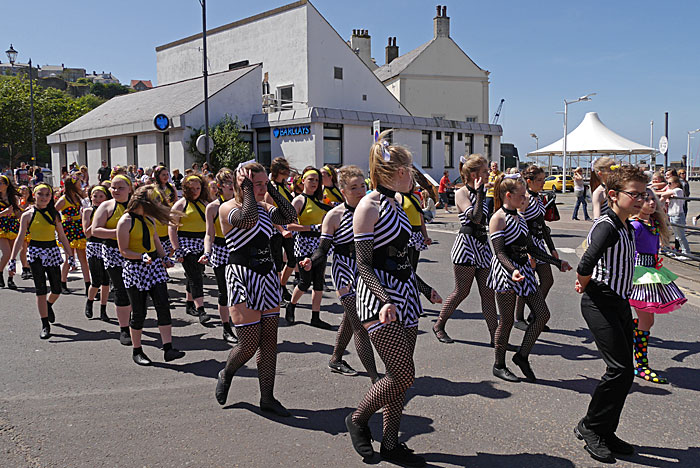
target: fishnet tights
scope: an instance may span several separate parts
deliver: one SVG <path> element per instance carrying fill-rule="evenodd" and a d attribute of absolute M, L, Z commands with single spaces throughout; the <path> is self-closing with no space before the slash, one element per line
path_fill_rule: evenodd
<path fill-rule="evenodd" d="M 535 270 L 539 278 L 540 288 L 543 299 L 546 299 L 551 288 L 554 282 L 551 265 L 547 264 L 537 264 Z M 525 300 L 518 296 L 516 304 L 516 320 L 523 322 L 524 318 Z"/>
<path fill-rule="evenodd" d="M 513 313 L 517 297 L 514 292 L 496 293 L 496 300 L 500 314 L 500 321 L 495 336 L 495 361 L 496 367 L 502 368 L 505 364 L 505 356 L 510 334 L 514 321 Z M 536 292 L 524 298 L 526 303 L 532 309 L 535 319 L 528 327 L 523 338 L 519 353 L 522 357 L 528 357 L 537 339 L 550 317 L 549 311 L 540 291 L 539 288 Z"/>
<path fill-rule="evenodd" d="M 488 269 L 482 268 L 478 269 L 474 266 L 469 266 L 453 264 L 455 283 L 455 288 L 445 301 L 439 316 L 434 327 L 437 330 L 443 330 L 447 321 L 451 316 L 454 311 L 466 298 L 469 294 L 475 275 L 481 300 L 482 313 L 486 322 L 492 342 L 495 338 L 495 335 L 498 324 L 498 318 L 495 298 L 493 290 L 487 286 L 488 273 Z"/>
<path fill-rule="evenodd" d="M 370 338 L 386 368 L 386 374 L 372 386 L 359 405 L 352 418 L 355 423 L 362 426 L 366 426 L 371 416 L 383 407 L 383 431 L 382 446 L 390 450 L 398 445 L 398 433 L 407 389 L 414 383 L 415 371 L 413 357 L 417 334 L 417 327 L 405 328 L 397 320 L 372 332 Z"/>
<path fill-rule="evenodd" d="M 354 293 L 344 294 L 340 299 L 344 309 L 343 319 L 336 335 L 336 342 L 331 359 L 334 362 L 339 362 L 353 335 L 358 355 L 370 378 L 374 381 L 378 376 L 374 356 L 368 333 L 361 323 L 356 310 L 356 297 Z"/>

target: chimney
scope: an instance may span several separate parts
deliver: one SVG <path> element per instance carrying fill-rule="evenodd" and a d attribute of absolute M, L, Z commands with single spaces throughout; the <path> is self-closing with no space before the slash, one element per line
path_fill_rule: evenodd
<path fill-rule="evenodd" d="M 399 56 L 399 49 L 396 43 L 396 37 L 388 37 L 388 44 L 386 47 L 385 64 L 389 64 Z"/>
<path fill-rule="evenodd" d="M 368 30 L 360 29 L 353 29 L 353 33 L 351 37 L 350 44 L 351 48 L 365 64 L 373 70 L 377 68 L 376 64 L 372 61 L 371 54 L 371 37 L 369 34 Z"/>
<path fill-rule="evenodd" d="M 436 8 L 437 13 L 434 19 L 434 38 L 443 37 L 450 37 L 450 25 L 449 18 L 447 15 L 447 7 L 439 5 Z"/>

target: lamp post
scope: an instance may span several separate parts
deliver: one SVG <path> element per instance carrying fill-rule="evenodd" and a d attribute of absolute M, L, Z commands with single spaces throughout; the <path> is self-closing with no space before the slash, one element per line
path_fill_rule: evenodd
<path fill-rule="evenodd" d="M 564 112 L 564 138 L 563 145 L 562 182 L 562 193 L 566 193 L 566 169 L 567 167 L 566 162 L 568 123 L 568 105 L 573 104 L 578 102 L 591 101 L 590 97 L 596 95 L 596 93 L 591 93 L 577 99 L 573 101 L 568 101 L 564 100 L 565 107 Z"/>
<path fill-rule="evenodd" d="M 208 166 L 211 167 L 210 157 L 209 136 L 208 88 L 208 77 L 207 52 L 206 7 L 206 0 L 199 0 L 202 10 L 202 24 L 203 31 L 202 35 L 203 45 L 203 66 L 204 100 L 205 126 L 205 157 Z"/>
<path fill-rule="evenodd" d="M 34 113 L 33 86 L 32 79 L 32 62 L 31 57 L 28 62 L 29 70 L 30 96 L 30 109 L 31 129 L 31 133 L 32 155 L 31 159 L 34 163 L 36 156 L 35 128 Z M 13 67 L 17 57 L 18 53 L 13 47 L 12 43 L 9 49 L 5 52 L 8 58 L 12 67 Z"/>
<path fill-rule="evenodd" d="M 691 135 L 700 132 L 700 128 L 689 132 L 688 131 L 687 148 L 686 169 L 688 181 L 692 175 L 692 166 L 693 168 L 690 144 Z"/>
<path fill-rule="evenodd" d="M 530 136 L 536 140 L 536 152 L 539 148 L 539 141 L 538 137 L 535 133 L 531 133 Z M 536 155 L 534 159 L 535 159 L 535 163 L 537 166 L 539 162 L 538 160 L 538 156 Z"/>

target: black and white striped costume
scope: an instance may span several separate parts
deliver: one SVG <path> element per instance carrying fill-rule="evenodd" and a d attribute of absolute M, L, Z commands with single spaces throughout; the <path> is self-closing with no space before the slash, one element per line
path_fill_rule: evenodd
<path fill-rule="evenodd" d="M 354 209 L 346 208 L 338 227 L 332 237 L 333 259 L 331 270 L 332 278 L 337 291 L 347 286 L 350 292 L 354 292 L 357 273 L 357 267 L 355 258 L 353 226 Z M 323 233 L 321 239 L 330 237 Z"/>
<path fill-rule="evenodd" d="M 582 265 L 585 272 L 589 270 L 586 254 L 582 258 L 579 267 L 579 272 L 583 275 L 592 274 L 591 280 L 605 285 L 621 298 L 625 300 L 629 299 L 633 284 L 633 278 L 635 263 L 635 245 L 633 232 L 629 221 L 621 222 L 617 216 L 608 210 L 596 220 L 587 237 L 589 248 L 586 253 L 593 248 L 607 246 L 590 273 L 581 273 Z"/>
<path fill-rule="evenodd" d="M 529 232 L 535 245 L 544 252 L 555 250 L 555 247 L 551 238 L 550 232 L 544 221 L 544 217 L 546 210 L 541 195 L 535 192 L 528 190 L 530 196 L 528 205 L 522 214 L 527 224 Z M 547 263 L 537 259 L 537 264 L 542 264 Z"/>
<path fill-rule="evenodd" d="M 490 268 L 491 264 L 492 254 L 488 241 L 488 236 L 486 223 L 488 215 L 488 207 L 484 196 L 479 197 L 478 191 L 468 186 L 469 196 L 472 205 L 458 215 L 462 227 L 454 242 L 451 252 L 451 259 L 454 264 L 472 266 L 479 268 Z M 478 198 L 482 199 L 482 223 L 474 223 L 471 216 L 474 210 L 479 208 L 476 206 Z"/>

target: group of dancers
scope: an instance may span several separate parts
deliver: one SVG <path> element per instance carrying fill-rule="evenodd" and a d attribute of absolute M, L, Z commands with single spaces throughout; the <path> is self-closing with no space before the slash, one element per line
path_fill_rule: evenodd
<path fill-rule="evenodd" d="M 50 184 L 35 185 L 29 202 L 23 201 L 10 179 L 0 175 L 0 267 L 9 264 L 8 287 L 16 270 L 16 256 L 24 251 L 34 283 L 43 339 L 49 339 L 56 316 L 54 308 L 77 255 L 86 285 L 85 317 L 92 318 L 94 301 L 100 300 L 100 319 L 108 321 L 107 302 L 112 290 L 122 345 L 132 346 L 134 363 L 145 366 L 152 364 L 140 344 L 149 295 L 156 312 L 165 362 L 182 358 L 185 353 L 173 347 L 167 269 L 180 261 L 186 277 L 186 312 L 204 324 L 210 319 L 204 308 L 203 274 L 207 264 L 214 268 L 224 340 L 234 345 L 216 381 L 215 398 L 223 406 L 237 370 L 256 355 L 261 410 L 285 417 L 291 414 L 274 396 L 280 304 L 286 301 L 285 322 L 296 324 L 296 306 L 306 291 L 312 288 L 310 326 L 331 329 L 320 315 L 327 257 L 332 254 L 331 276 L 344 312 L 329 365 L 332 371 L 348 375 L 357 374 L 342 358 L 351 338 L 372 385 L 345 421 L 354 449 L 365 459 L 375 455 L 368 421 L 377 410 L 384 410 L 380 457 L 409 466 L 423 466 L 426 460 L 398 440 L 406 391 L 415 381 L 414 355 L 419 319 L 423 314 L 420 293 L 432 303 L 443 303 L 439 294 L 416 274 L 420 252 L 431 244 L 416 195 L 412 157 L 407 148 L 389 142 L 384 133 L 371 148 L 369 158 L 369 192 L 364 172 L 357 166 L 306 168 L 300 173 L 301 193 L 295 196 L 287 184 L 291 169 L 285 158 L 275 158 L 268 173 L 258 162 L 243 163 L 235 170 L 223 168 L 215 176 L 216 200 L 200 176 L 192 173 L 183 179 L 180 200 L 164 166 L 154 170 L 155 183 L 135 188 L 128 177 L 117 171 L 107 185 L 95 185 L 84 195 L 76 177 L 66 178 L 64 192 L 57 200 Z M 648 338 L 655 314 L 669 312 L 686 302 L 670 271 L 661 266 L 658 249 L 670 238 L 667 218 L 644 174 L 632 166 L 616 166 L 613 161 L 593 167 L 599 185 L 593 193 L 595 222 L 587 238 L 586 250 L 577 269 L 576 291 L 582 294 L 581 309 L 607 367 L 584 417 L 574 429 L 592 457 L 604 461 L 614 460 L 613 453 L 630 453 L 632 446 L 614 436 L 634 374 L 656 384 L 667 381 L 648 366 Z M 528 356 L 551 316 L 545 299 L 553 284 L 552 265 L 564 273 L 572 267 L 559 257 L 544 217 L 545 209 L 541 195 L 545 172 L 535 165 L 519 173 L 501 175 L 492 183 L 488 182 L 488 161 L 479 154 L 462 156 L 460 171 L 466 185 L 454 194 L 461 224 L 451 251 L 456 286 L 444 303 L 432 331 L 441 343 L 453 343 L 444 326 L 456 308 L 465 300 L 476 277 L 482 309 L 494 351 L 493 375 L 511 383 L 521 381 L 506 365 L 506 351 L 515 351 L 512 360 L 529 383 L 537 381 Z M 520 347 L 508 345 L 512 326 L 525 331 Z M 490 213 L 485 191 L 494 189 L 494 213 Z M 299 280 L 291 293 L 285 288 L 295 270 Z M 378 374 L 374 350 L 385 365 L 385 375 Z M 638 321 L 632 320 L 631 307 L 636 308 Z"/>

